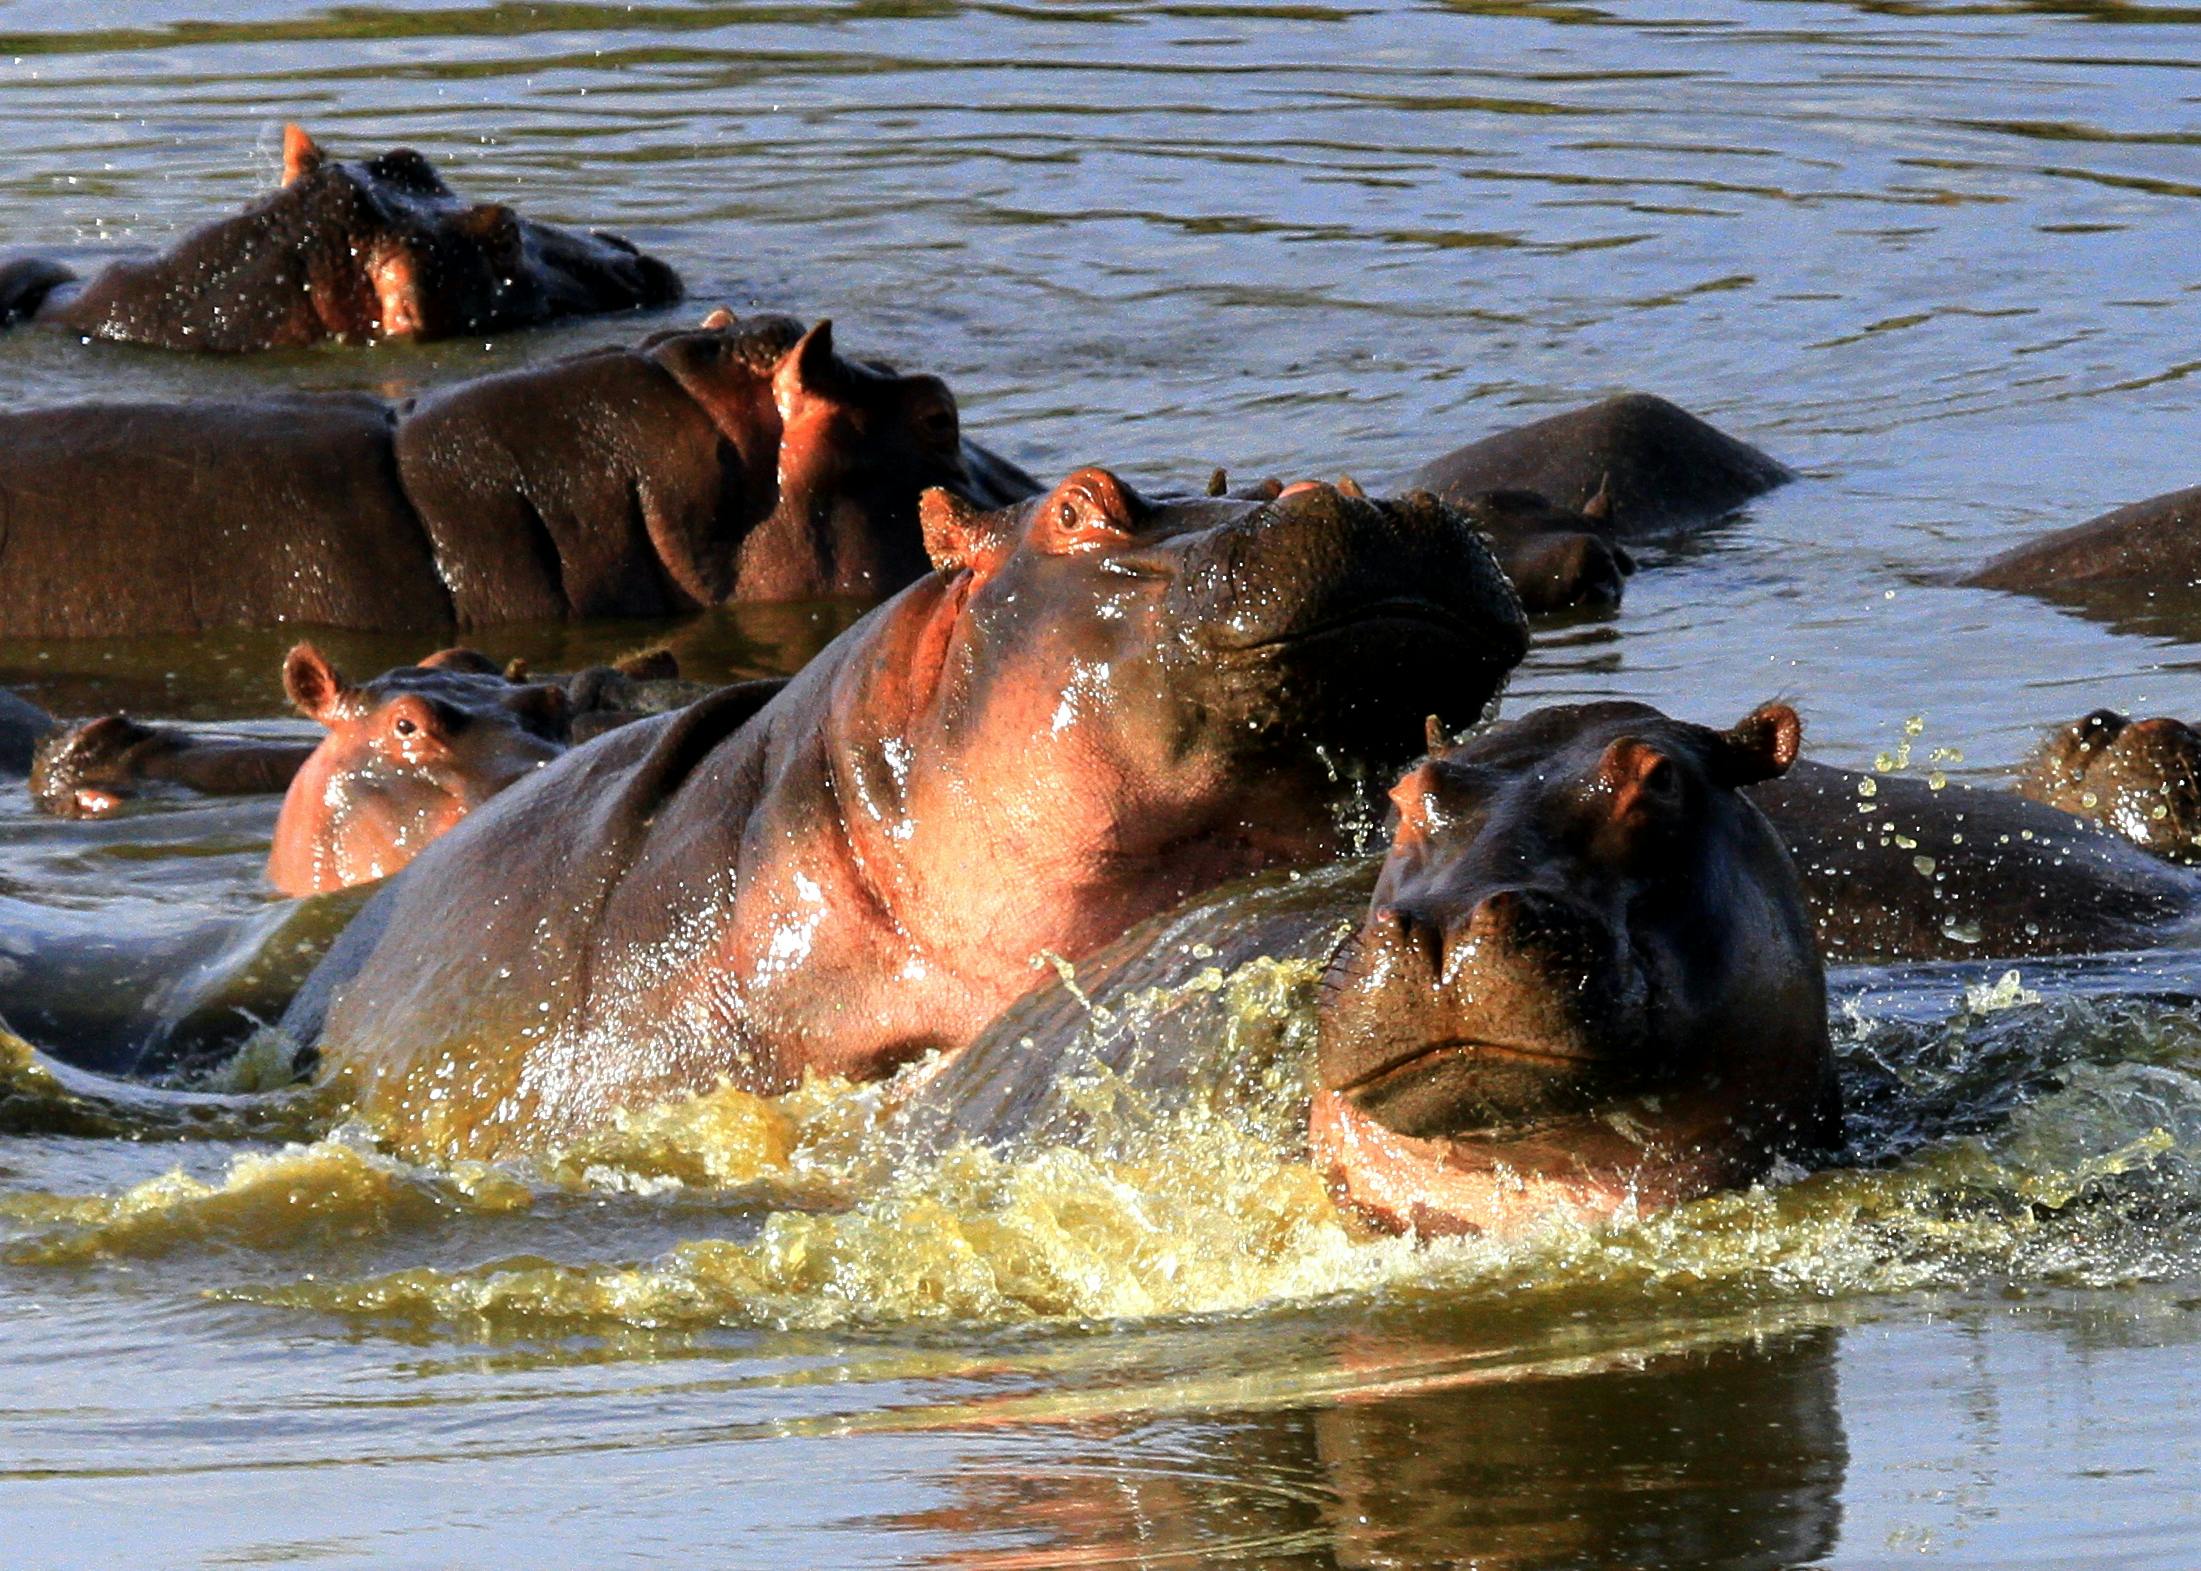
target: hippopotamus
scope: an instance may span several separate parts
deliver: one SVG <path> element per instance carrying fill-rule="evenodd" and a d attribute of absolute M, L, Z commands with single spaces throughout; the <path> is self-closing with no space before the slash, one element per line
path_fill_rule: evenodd
<path fill-rule="evenodd" d="M 961 439 L 955 400 L 940 380 L 841 358 L 826 321 L 807 330 L 780 316 L 740 321 L 719 310 L 697 328 L 458 384 L 395 404 L 358 394 L 294 396 L 231 404 L 84 405 L 0 416 L 0 636 L 42 638 L 168 633 L 295 622 L 390 631 L 593 617 L 662 617 L 736 600 L 881 597 L 925 570 L 914 510 L 921 489 L 941 484 L 988 506 L 1029 496 L 1038 485 L 1013 465 Z"/>
<path fill-rule="evenodd" d="M 0 689 L 0 778 L 23 778 L 31 768 L 38 746 L 54 730 L 55 720 L 43 708 L 6 689 Z"/>
<path fill-rule="evenodd" d="M 1807 761 L 1752 792 L 1800 866 L 1824 954 L 1837 961 L 2011 957 L 2108 951 L 2155 946 L 2190 934 L 2201 908 L 2201 872 L 2163 861 L 2103 825 L 2009 791 L 1896 774 L 1859 773 Z"/>
<path fill-rule="evenodd" d="M 282 186 L 236 216 L 201 226 L 150 259 L 113 261 L 88 281 L 49 259 L 17 259 L 0 265 L 0 326 L 27 319 L 95 338 L 184 350 L 239 352 L 399 338 L 432 339 L 535 326 L 566 316 L 672 305 L 682 296 L 674 270 L 619 236 L 601 231 L 582 233 L 519 217 L 510 207 L 460 198 L 419 152 L 400 148 L 362 162 L 334 161 L 295 123 L 285 128 Z"/>
<path fill-rule="evenodd" d="M 651 677 L 612 667 L 591 668 L 561 681 L 520 681 L 475 650 L 451 647 L 357 685 L 349 682 L 313 644 L 301 643 L 286 656 L 281 680 L 290 703 L 327 732 L 318 742 L 204 736 L 112 715 L 54 733 L 38 753 L 29 779 L 35 804 L 64 817 L 104 817 L 149 783 L 172 784 L 207 795 L 283 794 L 267 867 L 268 882 L 278 894 L 297 898 L 388 877 L 480 803 L 582 740 L 639 717 L 671 690 L 687 702 L 712 690 L 665 675 L 661 650 L 632 663 Z M 759 705 L 784 685 L 782 680 L 736 684 Z"/>
<path fill-rule="evenodd" d="M 2153 717 L 2137 720 L 2105 707 L 2051 734 L 2018 770 L 2014 784 L 2020 795 L 2080 817 L 2091 819 L 2149 851 L 2175 861 L 2201 864 L 2201 733 L 2175 717 Z"/>
<path fill-rule="evenodd" d="M 430 846 L 361 913 L 289 1009 L 281 1029 L 319 1055 L 322 1076 L 399 1149 L 444 1155 L 497 1155 L 567 1138 L 637 1105 L 722 1084 L 780 1093 L 812 1074 L 870 1079 L 926 1054 L 955 1052 L 1057 960 L 1070 965 L 1139 920 L 1206 887 L 1274 865 L 1320 861 L 1351 837 L 1340 802 L 1357 768 L 1379 766 L 1409 717 L 1437 707 L 1478 714 L 1527 647 L 1519 605 L 1467 520 L 1426 495 L 1376 502 L 1305 483 L 1269 501 L 1144 498 L 1107 469 L 1082 468 L 1038 500 L 986 512 L 937 489 L 921 505 L 932 572 L 845 631 L 762 710 L 714 699 L 615 731 L 518 782 Z"/>
<path fill-rule="evenodd" d="M 900 1132 L 917 1143 L 1085 1138 L 1095 1082 L 1112 1077 L 1149 1116 L 1222 1095 L 1235 1127 L 1281 1083 L 1285 1115 L 1273 1132 L 1317 1164 L 1341 1199 L 1380 1228 L 1511 1237 L 1556 1219 L 1598 1222 L 1754 1181 L 1778 1159 L 1835 1145 L 1841 1112 L 1829 1041 L 1824 976 L 1795 867 L 1745 789 L 1782 774 L 1794 760 L 1801 732 L 1793 710 L 1769 703 L 1724 731 L 1674 720 L 1641 704 L 1607 703 L 1547 708 L 1449 746 L 1432 727 L 1430 755 L 1393 786 L 1394 832 L 1387 856 L 1220 888 L 1135 929 L 1063 980 L 1012 1005 L 970 1048 L 912 1090 L 894 1115 Z M 1296 968 L 1297 988 L 1244 987 Z"/>
<path fill-rule="evenodd" d="M 1976 570 L 1955 579 L 1958 584 L 2032 594 L 2083 605 L 2098 601 L 2111 606 L 2132 597 L 2189 596 L 2201 583 L 2201 485 L 2122 506 L 2083 523 L 2035 539 L 1997 555 Z"/>
<path fill-rule="evenodd" d="M 1581 532 L 1584 520 L 1601 539 L 1636 541 L 1703 527 L 1795 477 L 1785 466 L 1668 401 L 1648 394 L 1628 393 L 1494 434 L 1438 458 L 1398 482 L 1402 486 L 1426 488 L 1453 505 L 1467 509 L 1476 497 L 1495 492 L 1530 492 L 1570 521 L 1559 532 Z"/>

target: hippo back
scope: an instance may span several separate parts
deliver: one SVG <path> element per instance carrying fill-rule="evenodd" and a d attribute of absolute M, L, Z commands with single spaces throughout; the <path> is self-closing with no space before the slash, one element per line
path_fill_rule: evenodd
<path fill-rule="evenodd" d="M 1794 477 L 1784 465 L 1664 399 L 1636 392 L 1497 433 L 1427 464 L 1403 482 L 1463 508 L 1481 493 L 1504 490 L 1532 491 L 1560 506 L 1579 511 L 1604 491 L 1614 534 L 1626 539 L 1709 524 Z"/>
<path fill-rule="evenodd" d="M 319 395 L 220 405 L 91 405 L 0 415 L 0 636 L 50 638 L 165 633 L 291 621 L 343 627 L 426 629 L 448 624 L 451 606 L 425 536 L 397 484 L 388 410 L 380 401 L 362 395 Z"/>
<path fill-rule="evenodd" d="M 898 1136 L 929 1149 L 965 1140 L 1004 1145 L 1037 1140 L 1089 1142 L 1099 1121 L 1124 1127 L 1178 1111 L 1200 1097 L 1260 1126 L 1282 1146 L 1299 1148 L 1314 1051 L 1314 998 L 1329 957 L 1365 912 L 1380 862 L 1355 858 L 1310 872 L 1278 872 L 1224 885 L 1146 921 L 1079 965 L 1058 964 L 1057 975 L 1013 1003 L 972 1044 L 921 1079 L 894 1116 Z"/>

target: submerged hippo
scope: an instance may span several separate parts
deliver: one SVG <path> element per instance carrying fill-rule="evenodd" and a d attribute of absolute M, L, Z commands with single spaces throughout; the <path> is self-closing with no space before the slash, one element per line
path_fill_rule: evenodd
<path fill-rule="evenodd" d="M 2134 720 L 2114 710 L 2100 709 L 2050 735 L 2016 774 L 2016 790 L 2030 799 L 2096 822 L 2155 854 L 2184 863 L 2201 863 L 2201 732 L 2170 716 Z"/>
<path fill-rule="evenodd" d="M 394 406 L 362 395 L 303 396 L 236 404 L 93 405 L 0 416 L 0 636 L 48 638 L 181 632 L 293 622 L 394 630 L 593 617 L 660 617 L 734 601 L 881 595 L 914 579 L 926 566 L 915 515 L 919 491 L 942 484 L 989 505 L 1028 496 L 1038 486 L 1018 468 L 961 440 L 956 403 L 943 382 L 840 358 L 828 322 L 807 331 L 779 316 L 738 322 L 721 310 L 697 328 L 455 385 Z"/>
<path fill-rule="evenodd" d="M 2096 952 L 2148 947 L 2190 935 L 2201 909 L 2201 873 L 2164 861 L 2099 823 L 2003 790 L 1889 774 L 1865 774 L 1807 762 L 1752 793 L 1787 843 L 1802 874 L 1824 952 L 1832 961 L 2000 957 Z"/>
<path fill-rule="evenodd" d="M 1832 1146 L 1839 1122 L 1821 969 L 1794 866 L 1743 788 L 1779 775 L 1793 762 L 1801 729 L 1792 710 L 1768 704 L 1725 732 L 1676 721 L 1638 704 L 1548 708 L 1434 753 L 1395 786 L 1396 830 L 1387 858 L 1219 889 L 1133 931 L 1061 983 L 1023 999 L 897 1110 L 901 1132 L 920 1141 L 1072 1136 L 1094 1103 L 1093 1076 L 1113 1076 L 1141 1110 L 1165 1113 L 1195 1095 L 1284 1099 L 1297 1126 L 1275 1132 L 1312 1155 L 1343 1197 L 1383 1227 L 1427 1233 L 1516 1233 L 1556 1216 L 1595 1221 L 1755 1180 L 1780 1156 Z M 1312 1034 L 1270 993 L 1248 1012 L 1246 979 L 1295 964 L 1315 1007 Z"/>
<path fill-rule="evenodd" d="M 592 668 L 562 682 L 518 681 L 473 649 L 449 648 L 360 684 L 350 683 L 312 644 L 299 644 L 285 659 L 282 685 L 292 705 L 327 731 L 319 743 L 205 736 L 113 715 L 55 733 L 37 755 L 30 780 L 34 803 L 64 817 L 104 817 L 149 784 L 171 784 L 213 795 L 284 793 L 267 868 L 268 882 L 278 893 L 297 898 L 387 877 L 482 802 L 580 741 L 654 711 L 639 707 L 673 690 L 684 704 L 711 690 L 662 676 L 643 678 L 616 668 Z M 767 681 L 739 685 L 759 706 L 784 683 Z"/>
<path fill-rule="evenodd" d="M 1492 492 L 1530 492 L 1577 522 L 1587 516 L 1597 534 L 1607 539 L 1638 540 L 1708 525 L 1795 476 L 1784 465 L 1667 401 L 1648 394 L 1626 394 L 1494 434 L 1430 462 L 1400 483 L 1425 489 L 1464 509 L 1477 497 Z"/>
<path fill-rule="evenodd" d="M 2099 598 L 2112 604 L 2136 594 L 2188 595 L 2201 585 L 2201 487 L 2191 487 L 2117 508 L 2088 521 L 2035 539 L 1999 555 L 1956 582 L 1972 586 L 2028 593 L 2083 604 Z"/>
<path fill-rule="evenodd" d="M 38 746 L 54 729 L 54 718 L 43 709 L 9 690 L 0 689 L 0 779 L 22 778 L 31 768 Z"/>
<path fill-rule="evenodd" d="M 363 162 L 335 162 L 296 124 L 285 129 L 282 185 L 237 216 L 201 226 L 149 260 L 113 262 L 86 281 L 54 261 L 22 258 L 0 265 L 0 325 L 27 319 L 98 338 L 176 349 L 236 352 L 301 347 L 329 340 L 363 343 L 389 338 L 430 339 L 539 325 L 564 316 L 674 304 L 683 292 L 673 269 L 613 233 L 573 231 L 520 217 L 501 203 L 474 203 L 455 194 L 420 153 L 401 148 Z"/>
<path fill-rule="evenodd" d="M 941 491 L 924 499 L 924 537 L 937 570 L 847 630 L 760 712 L 716 699 L 617 731 L 519 782 L 432 846 L 361 913 L 283 1024 L 386 1137 L 415 1152 L 490 1154 L 563 1139 L 632 1106 L 721 1083 L 781 1092 L 812 1072 L 868 1079 L 930 1052 L 957 1049 L 1038 978 L 1034 963 L 1073 961 L 1197 890 L 1273 865 L 1318 860 L 1344 843 L 1340 775 L 1383 756 L 1413 716 L 1439 705 L 1477 713 L 1525 650 L 1525 623 L 1490 554 L 1461 516 L 1424 495 L 1379 503 L 1304 484 L 1271 501 L 1147 501 L 1105 470 L 1083 469 L 1036 502 L 984 513 Z"/>

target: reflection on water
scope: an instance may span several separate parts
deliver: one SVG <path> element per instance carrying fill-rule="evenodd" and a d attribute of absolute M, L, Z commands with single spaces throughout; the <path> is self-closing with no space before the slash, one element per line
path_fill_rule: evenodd
<path fill-rule="evenodd" d="M 504 1559 L 757 1566 L 1417 1565 L 2192 1563 L 2201 1441 L 2190 1414 L 2201 1201 L 2201 961 L 2182 955 L 2024 968 L 1989 963 L 1835 978 L 1852 1165 L 1607 1234 L 1558 1233 L 1507 1252 L 1362 1240 L 1258 1121 L 1196 1111 L 1073 1148 L 912 1158 L 879 1147 L 868 1094 L 709 1099 L 525 1169 L 422 1170 L 391 1159 L 307 1103 L 123 1102 L 11 1057 L 0 1104 L 0 1520 L 21 1564 L 469 1563 Z M 2192 482 L 2192 14 L 2163 7 L 1781 3 L 1028 6 L 865 0 L 809 5 L 65 5 L 0 3 L 0 246 L 86 261 L 239 205 L 269 177 L 286 117 L 343 151 L 413 141 L 481 197 L 624 232 L 681 267 L 695 300 L 833 316 L 848 347 L 948 376 L 974 433 L 1042 474 L 1099 459 L 1150 485 L 1234 472 L 1397 474 L 1472 436 L 1627 385 L 1666 393 L 1807 472 L 1733 525 L 1646 563 L 1620 612 L 1549 629 L 1511 697 L 1637 696 L 1704 718 L 1793 694 L 1824 757 L 1863 766 L 1922 714 L 1919 754 L 1952 745 L 1984 776 L 2087 708 L 2201 712 L 2194 619 L 2163 599 L 2079 613 L 1936 582 L 2024 535 Z M 99 947 L 259 914 L 267 805 L 146 803 L 111 825 L 57 825 L 0 784 L 0 967 L 59 912 L 76 936 L 36 958 L 129 1005 Z M 0 403 L 250 395 L 273 384 L 406 390 L 635 334 L 616 319 L 509 339 L 206 363 L 31 331 L 0 336 Z M 279 632 L 0 650 L 0 680 L 69 715 L 109 709 L 283 729 Z M 703 678 L 793 670 L 856 613 L 831 606 L 747 610 L 669 627 L 496 629 L 482 647 L 554 671 L 663 639 Z M 329 653 L 361 674 L 420 655 L 412 643 L 331 634 Z"/>

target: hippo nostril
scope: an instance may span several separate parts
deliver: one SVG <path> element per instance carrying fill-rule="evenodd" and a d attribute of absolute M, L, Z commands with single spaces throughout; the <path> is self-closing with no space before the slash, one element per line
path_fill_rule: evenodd
<path fill-rule="evenodd" d="M 1377 930 L 1385 935 L 1391 948 L 1425 966 L 1432 977 L 1441 974 L 1445 956 L 1445 940 L 1442 926 L 1410 908 L 1388 905 L 1375 911 Z"/>

